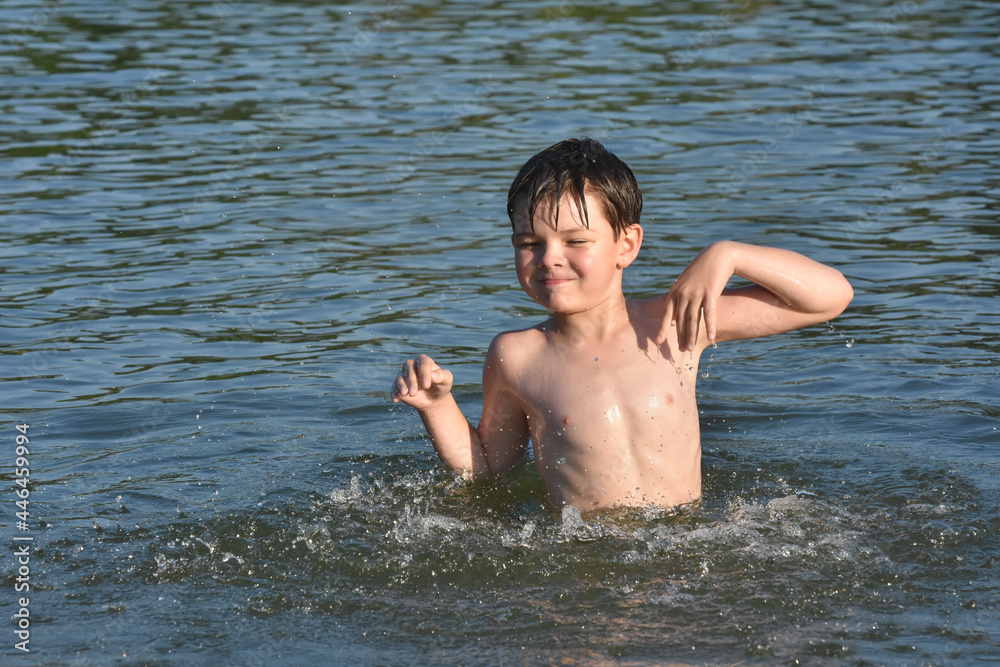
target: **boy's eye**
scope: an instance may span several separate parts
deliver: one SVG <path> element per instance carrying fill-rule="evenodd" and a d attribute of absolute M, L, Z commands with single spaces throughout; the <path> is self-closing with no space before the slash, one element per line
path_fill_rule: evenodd
<path fill-rule="evenodd" d="M 582 245 L 587 243 L 587 239 L 573 239 L 568 242 L 568 245 Z"/>

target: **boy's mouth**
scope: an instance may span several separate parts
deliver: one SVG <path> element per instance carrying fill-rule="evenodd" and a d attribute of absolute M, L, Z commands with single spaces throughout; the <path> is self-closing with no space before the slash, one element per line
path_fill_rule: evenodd
<path fill-rule="evenodd" d="M 540 277 L 536 281 L 546 285 L 556 285 L 569 283 L 577 281 L 575 278 L 553 277 Z"/>

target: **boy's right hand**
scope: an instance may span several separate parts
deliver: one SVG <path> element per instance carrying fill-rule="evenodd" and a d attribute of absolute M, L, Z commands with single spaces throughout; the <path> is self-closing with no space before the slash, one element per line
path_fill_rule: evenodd
<path fill-rule="evenodd" d="M 393 403 L 403 402 L 419 410 L 426 409 L 450 393 L 453 382 L 453 376 L 451 372 L 440 367 L 428 355 L 421 355 L 416 358 L 407 360 L 396 377 L 390 392 L 390 396 Z"/>

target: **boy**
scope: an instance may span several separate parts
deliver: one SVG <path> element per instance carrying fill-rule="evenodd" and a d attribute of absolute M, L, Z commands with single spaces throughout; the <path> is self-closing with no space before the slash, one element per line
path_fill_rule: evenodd
<path fill-rule="evenodd" d="M 829 320 L 841 313 L 853 297 L 852 287 L 838 271 L 793 252 L 726 241 L 706 247 L 686 268 L 666 294 L 645 301 L 624 298 L 621 272 L 635 260 L 642 242 L 641 193 L 631 169 L 593 139 L 569 139 L 540 152 L 523 166 L 507 194 L 516 272 L 523 291 L 553 314 L 548 320 L 528 329 L 501 333 L 492 341 L 483 368 L 484 407 L 478 428 L 467 421 L 451 394 L 453 375 L 425 355 L 406 361 L 392 387 L 391 398 L 417 408 L 441 461 L 472 479 L 490 478 L 515 466 L 524 457 L 530 439 L 547 501 L 554 506 L 572 505 L 583 511 L 612 506 L 677 506 L 701 497 L 701 447 L 695 391 L 699 355 L 711 343 L 771 335 Z M 734 273 L 754 284 L 736 288 L 725 287 Z"/>

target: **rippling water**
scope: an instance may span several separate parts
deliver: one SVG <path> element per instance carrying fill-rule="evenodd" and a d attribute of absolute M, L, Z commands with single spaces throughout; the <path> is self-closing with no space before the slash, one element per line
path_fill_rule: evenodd
<path fill-rule="evenodd" d="M 15 424 L 29 424 L 30 516 L 26 532 L 15 525 L 15 494 L 6 495 L 9 554 L 31 536 L 30 655 L 16 649 L 13 618 L 2 633 L 4 664 L 754 664 L 953 664 L 995 661 L 1000 653 L 998 439 L 1000 236 L 998 205 L 999 13 L 992 2 L 788 2 L 469 3 L 186 2 L 8 2 L 0 9 L 2 281 L 0 285 L 0 388 L 8 461 L 3 480 L 15 491 Z M 540 317 L 512 275 L 503 196 L 520 163 L 545 145 L 584 133 L 598 137 L 634 168 L 644 189 L 646 243 L 625 281 L 634 296 L 662 292 L 698 249 L 721 238 L 788 247 L 840 267 L 856 286 L 856 300 L 837 322 L 769 339 L 728 344 L 705 353 L 701 388 L 706 500 L 683 513 L 556 514 L 542 504 L 537 476 L 529 467 L 494 486 L 468 485 L 441 471 L 415 414 L 387 402 L 387 386 L 403 357 L 425 351 L 455 371 L 460 404 L 478 415 L 480 362 L 491 336 Z M 18 611 L 17 568 L 5 560 L 4 610 Z"/>

